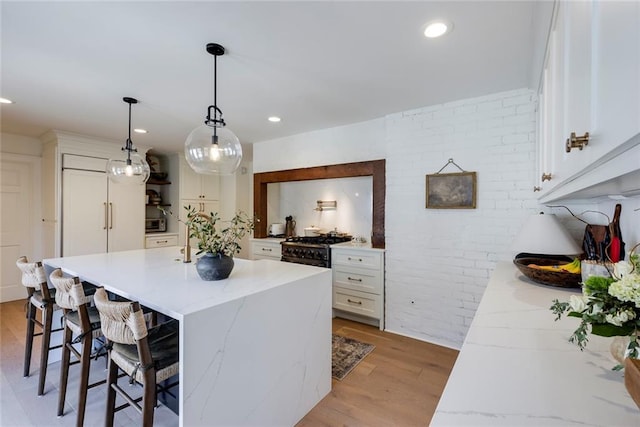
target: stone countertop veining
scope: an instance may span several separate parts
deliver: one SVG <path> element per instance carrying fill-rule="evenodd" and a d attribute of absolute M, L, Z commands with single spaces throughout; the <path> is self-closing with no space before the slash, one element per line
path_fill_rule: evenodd
<path fill-rule="evenodd" d="M 197 274 L 195 266 L 197 256 L 193 256 L 193 263 L 183 264 L 179 246 L 169 247 L 47 259 L 42 262 L 54 268 L 61 267 L 65 273 L 78 276 L 82 279 L 104 287 L 125 297 L 137 300 L 142 304 L 176 319 L 181 319 L 186 315 L 214 306 L 245 297 L 254 293 L 262 292 L 321 272 L 325 269 L 298 264 L 264 260 L 259 262 L 234 258 L 235 267 L 228 279 L 212 282 L 203 281 Z"/>
<path fill-rule="evenodd" d="M 568 338 L 579 323 L 578 319 L 564 317 L 558 321 L 549 309 L 553 299 L 568 300 L 570 295 L 579 293 L 578 289 L 571 290 L 535 284 L 522 276 L 512 263 L 500 262 L 496 267 L 485 291 L 431 423 L 432 426 L 575 426 L 640 426 L 640 411 L 625 389 L 623 373 L 610 370 L 617 363 L 610 354 L 609 347 L 611 339 L 590 335 L 586 350 L 581 352 L 576 345 L 568 342 Z"/>

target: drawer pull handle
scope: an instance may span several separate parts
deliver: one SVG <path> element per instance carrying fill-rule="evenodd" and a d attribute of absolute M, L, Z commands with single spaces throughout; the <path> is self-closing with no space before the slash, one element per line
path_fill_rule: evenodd
<path fill-rule="evenodd" d="M 362 301 L 356 301 L 349 299 L 346 300 L 350 303 L 359 304 L 357 305 L 362 305 Z"/>
<path fill-rule="evenodd" d="M 272 252 L 272 249 L 270 248 L 262 248 L 262 251 L 265 251 Z"/>
<path fill-rule="evenodd" d="M 157 239 L 156 244 L 167 243 L 168 243 L 168 240 L 158 240 Z"/>
<path fill-rule="evenodd" d="M 348 277 L 346 278 L 350 281 L 358 282 L 362 282 L 362 279 L 360 278 L 356 278 Z"/>
<path fill-rule="evenodd" d="M 356 258 L 348 257 L 348 260 L 351 261 L 356 261 L 361 262 L 364 261 L 360 258 Z"/>

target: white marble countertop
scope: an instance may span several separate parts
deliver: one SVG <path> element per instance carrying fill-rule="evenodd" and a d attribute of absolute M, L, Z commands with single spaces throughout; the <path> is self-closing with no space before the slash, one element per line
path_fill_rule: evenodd
<path fill-rule="evenodd" d="M 385 249 L 377 248 L 373 248 L 370 242 L 360 243 L 356 243 L 350 241 L 344 242 L 330 245 L 331 248 L 354 249 L 362 250 L 381 251 L 384 253 Z"/>
<path fill-rule="evenodd" d="M 203 281 L 198 275 L 195 268 L 195 255 L 192 263 L 183 264 L 179 246 L 148 249 L 47 259 L 42 262 L 53 267 L 62 268 L 65 273 L 83 278 L 125 297 L 137 300 L 143 305 L 177 319 L 181 319 L 186 315 L 233 300 L 238 299 L 326 271 L 326 269 L 298 264 L 266 260 L 253 261 L 234 258 L 235 266 L 229 278 L 221 281 Z M 100 283 L 95 283 L 97 277 Z"/>
<path fill-rule="evenodd" d="M 582 352 L 567 340 L 578 324 L 579 319 L 563 317 L 559 322 L 549 309 L 553 299 L 568 300 L 569 296 L 580 291 L 538 285 L 522 276 L 512 263 L 502 262 L 497 265 L 484 294 L 431 423 L 434 426 L 640 426 L 640 411 L 625 389 L 623 373 L 610 370 L 617 363 L 609 353 L 611 339 L 590 335 L 587 348 Z"/>

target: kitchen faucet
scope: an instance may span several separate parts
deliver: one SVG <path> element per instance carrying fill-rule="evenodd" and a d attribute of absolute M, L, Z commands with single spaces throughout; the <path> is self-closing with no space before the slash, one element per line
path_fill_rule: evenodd
<path fill-rule="evenodd" d="M 185 241 L 185 245 L 182 250 L 183 256 L 183 263 L 191 263 L 191 256 L 190 233 L 190 227 L 188 222 L 185 223 L 186 230 Z M 210 221 L 213 219 L 208 215 L 202 212 L 197 212 L 191 216 L 196 217 L 200 216 Z"/>

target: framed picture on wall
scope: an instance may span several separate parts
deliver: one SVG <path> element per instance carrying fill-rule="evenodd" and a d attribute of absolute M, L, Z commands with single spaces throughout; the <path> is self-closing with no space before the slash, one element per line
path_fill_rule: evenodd
<path fill-rule="evenodd" d="M 459 173 L 449 173 L 443 174 L 439 173 L 426 175 L 426 208 L 431 209 L 476 209 L 476 172 L 461 172 Z"/>

